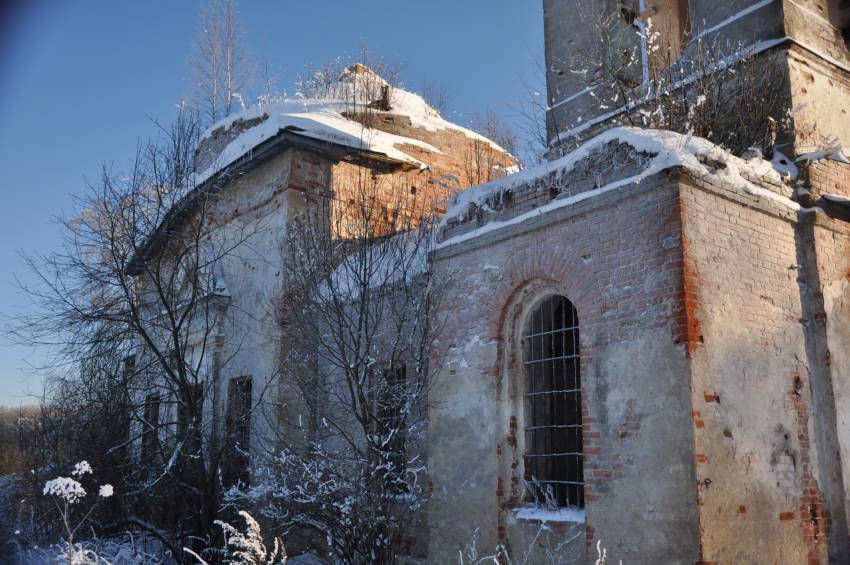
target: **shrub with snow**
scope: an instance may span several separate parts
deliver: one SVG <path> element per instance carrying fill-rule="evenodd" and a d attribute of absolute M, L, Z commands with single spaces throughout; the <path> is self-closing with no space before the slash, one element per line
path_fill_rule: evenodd
<path fill-rule="evenodd" d="M 286 565 L 287 557 L 284 547 L 279 538 L 275 537 L 272 542 L 272 547 L 268 548 L 263 540 L 260 526 L 250 513 L 241 510 L 239 514 L 246 523 L 244 532 L 225 522 L 218 520 L 214 521 L 223 530 L 226 548 L 221 552 L 227 565 Z M 204 559 L 192 550 L 184 548 L 185 552 L 193 556 L 202 565 L 208 565 Z"/>

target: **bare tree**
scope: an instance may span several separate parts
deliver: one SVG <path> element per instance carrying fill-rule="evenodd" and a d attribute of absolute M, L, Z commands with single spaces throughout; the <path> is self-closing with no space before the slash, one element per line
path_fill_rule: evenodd
<path fill-rule="evenodd" d="M 443 116 L 448 111 L 451 101 L 451 96 L 448 88 L 445 83 L 441 82 L 428 81 L 424 84 L 423 91 L 423 96 L 426 102 Z"/>
<path fill-rule="evenodd" d="M 516 139 L 521 143 L 520 149 L 523 153 L 523 160 L 526 165 L 537 165 L 543 162 L 549 149 L 547 125 L 547 112 L 549 108 L 547 101 L 554 98 L 548 91 L 545 63 L 536 55 L 530 56 L 532 63 L 533 74 L 530 82 L 523 80 L 525 94 L 524 98 L 510 107 L 518 118 L 517 133 Z"/>
<path fill-rule="evenodd" d="M 391 63 L 379 56 L 373 55 L 365 46 L 357 56 L 339 57 L 319 65 L 308 66 L 304 74 L 298 76 L 295 84 L 297 95 L 305 99 L 318 100 L 335 100 L 343 103 L 347 112 L 365 117 L 373 113 L 366 110 L 385 109 L 378 106 L 384 95 L 386 98 L 385 102 L 391 103 L 393 89 L 399 85 L 399 68 L 397 64 Z"/>
<path fill-rule="evenodd" d="M 204 116 L 212 123 L 231 114 L 234 110 L 250 80 L 250 62 L 242 41 L 242 34 L 235 0 L 210 0 L 201 13 L 202 30 L 196 42 L 196 55 L 192 63 L 198 99 Z"/>
<path fill-rule="evenodd" d="M 513 155 L 517 155 L 517 134 L 492 111 L 488 111 L 482 114 L 474 115 L 471 121 L 471 128 L 484 137 L 475 139 L 463 149 L 462 161 L 467 185 L 472 186 L 488 182 L 505 176 L 513 171 L 504 167 L 504 155 L 503 150 Z"/>
<path fill-rule="evenodd" d="M 374 163 L 348 168 L 335 175 L 334 193 L 305 193 L 300 216 L 289 226 L 283 270 L 285 291 L 280 301 L 279 317 L 282 330 L 280 400 L 276 430 L 280 433 L 266 460 L 256 465 L 250 488 L 229 492 L 232 502 L 256 506 L 276 532 L 289 533 L 286 546 L 298 549 L 300 545 L 324 546 L 334 559 L 347 563 L 390 563 L 404 551 L 418 513 L 428 495 L 423 444 L 427 417 L 427 392 L 435 372 L 428 353 L 440 327 L 433 317 L 442 286 L 426 261 L 440 213 L 436 195 L 414 190 L 403 175 L 386 174 L 385 165 Z M 330 96 L 343 102 L 349 116 L 363 124 L 363 137 L 369 136 L 369 125 L 388 94 L 388 82 L 363 64 L 341 70 L 347 80 L 344 86 L 325 82 L 326 71 L 312 74 L 309 95 Z"/>
<path fill-rule="evenodd" d="M 221 279 L 223 261 L 250 238 L 250 232 L 229 230 L 227 238 L 219 238 L 211 214 L 226 179 L 214 179 L 196 187 L 194 159 L 200 128 L 196 115 L 183 112 L 172 127 L 162 127 L 160 138 L 141 147 L 127 174 L 116 176 L 105 170 L 101 179 L 79 201 L 79 213 L 65 224 L 65 248 L 45 257 L 29 257 L 27 262 L 41 284 L 25 288 L 38 310 L 15 325 L 14 332 L 25 343 L 51 347 L 53 363 L 48 368 L 60 373 L 48 394 L 50 408 L 75 406 L 79 422 L 63 432 L 85 435 L 68 446 L 73 449 L 87 441 L 101 452 L 92 454 L 92 462 L 127 471 L 115 484 L 126 511 L 117 523 L 102 525 L 105 530 L 133 525 L 155 534 L 175 547 L 195 537 L 209 541 L 215 533 L 213 524 L 221 508 L 222 477 L 233 433 L 217 401 L 218 373 L 229 359 L 223 355 L 219 337 L 228 307 L 228 296 Z"/>
<path fill-rule="evenodd" d="M 339 201 L 324 199 L 315 200 L 290 232 L 291 255 L 285 268 L 288 291 L 281 302 L 281 320 L 284 330 L 281 390 L 283 424 L 280 429 L 282 450 L 260 466 L 251 488 L 235 497 L 259 505 L 275 526 L 326 541 L 331 555 L 347 563 L 391 563 L 399 552 L 403 552 L 416 514 L 428 496 L 423 445 L 427 414 L 426 397 L 435 371 L 428 354 L 438 329 L 431 317 L 442 286 L 429 270 L 427 256 L 437 219 L 431 203 L 421 201 L 402 188 L 387 186 L 364 173 L 359 187 L 349 187 L 344 214 L 331 210 Z"/>

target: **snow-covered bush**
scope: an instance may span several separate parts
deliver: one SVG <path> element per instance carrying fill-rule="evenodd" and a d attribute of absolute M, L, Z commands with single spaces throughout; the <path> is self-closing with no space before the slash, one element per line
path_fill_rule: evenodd
<path fill-rule="evenodd" d="M 229 500 L 256 507 L 261 516 L 277 527 L 309 540 L 324 541 L 327 551 L 334 559 L 344 563 L 390 562 L 404 540 L 404 534 L 413 523 L 414 516 L 427 500 L 425 485 L 416 475 L 425 471 L 421 466 L 408 468 L 404 473 L 408 479 L 405 491 L 395 487 L 396 481 L 384 481 L 384 475 L 396 475 L 392 470 L 352 458 L 346 463 L 338 459 L 339 452 L 326 451 L 317 445 L 310 452 L 299 454 L 286 450 L 277 457 L 256 470 L 252 486 L 244 490 L 233 490 L 228 493 Z"/>

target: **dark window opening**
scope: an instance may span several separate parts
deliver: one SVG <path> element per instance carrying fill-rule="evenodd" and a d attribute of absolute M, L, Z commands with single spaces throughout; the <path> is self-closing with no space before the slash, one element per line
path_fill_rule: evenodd
<path fill-rule="evenodd" d="M 626 86 L 633 87 L 641 83 L 643 78 L 642 34 L 637 23 L 640 14 L 638 2 L 629 0 L 614 0 L 607 23 L 608 31 L 608 41 L 605 54 L 605 66 L 615 79 L 623 82 Z"/>
<path fill-rule="evenodd" d="M 122 366 L 122 377 L 126 380 L 132 377 L 135 370 L 135 366 L 136 360 L 135 355 L 129 355 L 123 359 Z"/>
<path fill-rule="evenodd" d="M 160 395 L 157 393 L 153 393 L 146 396 L 143 414 L 142 451 L 142 460 L 146 461 L 154 457 L 158 449 L 160 404 Z"/>
<path fill-rule="evenodd" d="M 563 296 L 553 296 L 544 300 L 533 313 L 526 329 L 523 342 L 523 358 L 525 373 L 524 416 L 525 448 L 525 478 L 528 485 L 528 497 L 533 501 L 562 507 L 571 506 L 584 507 L 580 359 L 578 318 L 574 306 Z"/>
<path fill-rule="evenodd" d="M 228 445 L 228 456 L 224 469 L 223 478 L 225 485 L 229 486 L 239 483 L 248 484 L 249 478 L 252 395 L 252 377 L 240 377 L 229 380 L 226 424 Z"/>
<path fill-rule="evenodd" d="M 678 21 L 680 25 L 680 43 L 683 45 L 689 41 L 692 33 L 692 24 L 690 16 L 690 11 L 689 0 L 678 0 Z"/>
<path fill-rule="evenodd" d="M 639 0 L 616 0 L 616 12 L 621 19 L 629 25 L 635 25 L 640 13 L 639 4 Z"/>
<path fill-rule="evenodd" d="M 177 411 L 177 436 L 178 440 L 182 440 L 186 437 L 186 443 L 184 449 L 184 453 L 195 453 L 201 448 L 201 433 L 203 413 L 203 385 L 199 383 L 188 385 L 190 392 L 191 398 L 183 399 L 178 398 Z"/>

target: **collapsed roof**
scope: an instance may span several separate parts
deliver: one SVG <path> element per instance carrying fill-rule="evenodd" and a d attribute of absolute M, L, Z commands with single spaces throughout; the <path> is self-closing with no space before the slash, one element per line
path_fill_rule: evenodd
<path fill-rule="evenodd" d="M 194 181 L 198 185 L 248 154 L 256 147 L 284 133 L 331 144 L 358 152 L 364 157 L 387 162 L 409 169 L 427 169 L 428 164 L 404 151 L 405 145 L 436 154 L 443 153 L 440 149 L 417 138 L 390 133 L 365 125 L 364 114 L 406 115 L 413 127 L 432 132 L 445 129 L 455 130 L 472 139 L 484 142 L 504 153 L 506 152 L 488 138 L 446 120 L 419 95 L 391 85 L 367 67 L 357 64 L 346 69 L 336 82 L 326 85 L 322 91 L 310 98 L 302 96 L 291 99 L 275 99 L 262 102 L 217 122 L 202 135 L 198 158 L 199 170 Z"/>

